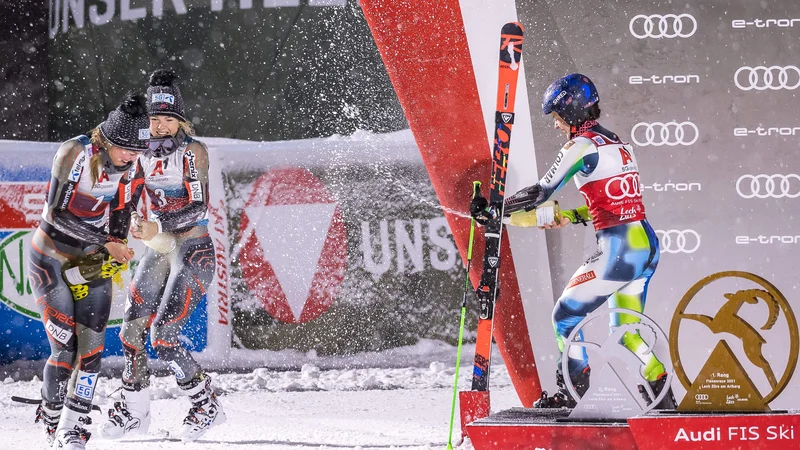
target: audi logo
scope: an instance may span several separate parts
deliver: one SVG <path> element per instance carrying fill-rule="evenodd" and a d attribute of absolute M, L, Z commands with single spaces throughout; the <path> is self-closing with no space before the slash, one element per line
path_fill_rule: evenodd
<path fill-rule="evenodd" d="M 633 198 L 640 197 L 642 194 L 641 187 L 638 174 L 634 173 L 624 175 L 612 178 L 608 180 L 605 186 L 605 192 L 608 197 L 613 200 L 620 200 L 626 198 Z"/>
<path fill-rule="evenodd" d="M 768 89 L 775 90 L 787 89 L 788 90 L 793 90 L 800 87 L 800 69 L 795 66 L 772 66 L 768 67 L 762 66 L 753 67 L 745 66 L 740 68 L 735 72 L 734 79 L 735 85 L 740 89 L 745 91 L 754 90 L 760 91 Z"/>
<path fill-rule="evenodd" d="M 687 38 L 693 35 L 697 29 L 697 22 L 693 16 L 688 14 L 645 15 L 641 14 L 633 17 L 630 22 L 629 27 L 630 34 L 638 39 L 653 38 Z"/>
<path fill-rule="evenodd" d="M 691 229 L 683 230 L 672 229 L 670 230 L 656 230 L 656 234 L 659 238 L 661 248 L 660 253 L 693 253 L 698 250 L 701 241 L 699 233 Z"/>
<path fill-rule="evenodd" d="M 700 394 L 695 394 L 695 399 L 696 401 L 700 401 L 709 400 L 709 394 L 705 394 L 699 393 Z"/>
<path fill-rule="evenodd" d="M 699 131 L 696 125 L 688 121 L 679 123 L 675 121 L 671 121 L 666 123 L 658 122 L 649 123 L 641 122 L 635 124 L 631 131 L 632 140 L 639 146 L 661 146 L 665 145 L 670 146 L 684 145 L 686 146 L 694 144 L 699 139 Z"/>
<path fill-rule="evenodd" d="M 771 175 L 763 174 L 754 175 L 750 174 L 745 174 L 738 178 L 736 185 L 737 192 L 741 197 L 746 199 L 755 198 L 763 199 L 768 198 L 796 198 L 800 197 L 800 175 L 796 174 L 787 174 L 789 175 L 775 174 Z M 796 181 L 794 184 L 792 180 Z"/>

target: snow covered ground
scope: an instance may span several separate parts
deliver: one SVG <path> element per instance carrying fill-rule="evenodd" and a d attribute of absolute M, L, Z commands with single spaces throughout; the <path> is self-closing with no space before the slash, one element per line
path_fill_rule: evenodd
<path fill-rule="evenodd" d="M 263 449 L 267 450 L 328 449 L 355 449 L 362 450 L 393 449 L 416 450 L 445 448 L 450 417 L 455 354 L 450 361 L 436 361 L 423 366 L 401 368 L 321 369 L 317 365 L 305 364 L 300 371 L 275 371 L 260 369 L 240 374 L 211 374 L 228 418 L 226 423 L 209 431 L 201 440 L 188 445 L 174 438 L 190 405 L 171 377 L 153 377 L 151 389 L 153 422 L 149 435 L 125 441 L 107 441 L 96 435 L 90 439 L 86 449 L 142 450 L 159 449 Z M 0 449 L 45 449 L 43 433 L 33 422 L 35 407 L 10 401 L 12 395 L 34 398 L 39 396 L 40 380 L 17 381 L 9 377 L 0 382 Z M 501 363 L 492 367 L 492 410 L 497 411 L 520 405 L 505 368 Z M 119 380 L 102 378 L 94 401 L 104 409 L 118 396 Z M 466 360 L 462 362 L 458 389 L 469 389 L 471 366 Z M 96 410 L 92 415 L 95 427 L 103 417 Z M 468 441 L 457 447 L 462 450 L 473 449 Z M 460 428 L 457 410 L 455 430 Z M 454 431 L 454 442 L 458 441 L 458 432 Z"/>

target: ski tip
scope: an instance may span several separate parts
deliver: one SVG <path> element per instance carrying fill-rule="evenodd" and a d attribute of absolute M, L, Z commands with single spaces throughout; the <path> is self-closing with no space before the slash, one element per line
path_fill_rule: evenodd
<path fill-rule="evenodd" d="M 504 25 L 501 30 L 501 34 L 523 35 L 524 31 L 524 26 L 519 22 L 509 22 Z"/>

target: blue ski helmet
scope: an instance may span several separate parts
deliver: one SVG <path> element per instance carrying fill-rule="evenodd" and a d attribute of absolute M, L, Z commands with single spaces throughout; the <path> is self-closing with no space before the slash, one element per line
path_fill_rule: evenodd
<path fill-rule="evenodd" d="M 575 73 L 565 76 L 553 82 L 544 93 L 542 101 L 542 112 L 547 115 L 555 111 L 565 122 L 574 127 L 580 126 L 588 118 L 590 106 L 599 103 L 599 95 L 595 86 L 587 76 Z"/>

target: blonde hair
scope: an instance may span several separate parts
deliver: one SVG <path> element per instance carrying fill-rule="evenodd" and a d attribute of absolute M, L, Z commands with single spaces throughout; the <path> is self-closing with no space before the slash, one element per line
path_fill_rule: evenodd
<path fill-rule="evenodd" d="M 92 144 L 96 146 L 98 150 L 91 158 L 89 162 L 90 174 L 93 188 L 99 177 L 100 168 L 103 164 L 101 151 L 108 152 L 112 145 L 108 141 L 103 135 L 99 127 L 97 127 L 92 130 L 90 139 Z"/>
<path fill-rule="evenodd" d="M 190 136 L 194 136 L 195 132 L 192 124 L 186 121 L 181 120 L 179 121 L 180 129 L 183 130 L 186 135 Z"/>

